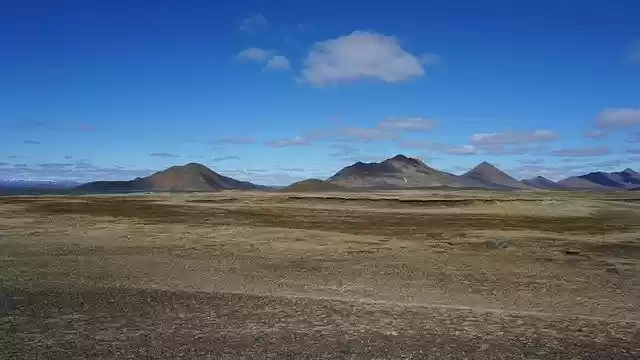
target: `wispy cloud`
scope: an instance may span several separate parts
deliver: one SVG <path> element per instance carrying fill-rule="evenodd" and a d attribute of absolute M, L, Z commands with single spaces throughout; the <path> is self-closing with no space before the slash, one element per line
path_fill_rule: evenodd
<path fill-rule="evenodd" d="M 240 157 L 236 156 L 223 156 L 221 157 L 217 157 L 210 160 L 213 162 L 219 162 L 233 160 L 240 160 Z"/>
<path fill-rule="evenodd" d="M 368 142 L 376 140 L 399 140 L 402 133 L 427 131 L 434 128 L 436 124 L 435 120 L 430 120 L 418 117 L 392 117 L 381 120 L 375 127 L 368 128 L 358 127 L 343 127 L 338 130 L 336 136 L 340 137 Z"/>
<path fill-rule="evenodd" d="M 473 145 L 480 146 L 494 145 L 517 144 L 532 142 L 541 142 L 554 141 L 559 138 L 558 134 L 550 130 L 534 130 L 536 131 L 524 132 L 512 132 L 488 133 L 478 133 L 472 135 L 470 141 Z"/>
<path fill-rule="evenodd" d="M 444 153 L 452 155 L 474 155 L 477 153 L 477 149 L 474 146 L 470 145 L 464 145 L 462 146 L 457 146 L 445 147 L 443 151 Z"/>
<path fill-rule="evenodd" d="M 377 126 L 379 129 L 393 131 L 403 132 L 422 131 L 426 131 L 431 130 L 436 126 L 436 121 L 432 120 L 425 119 L 417 117 L 392 117 L 382 120 Z"/>
<path fill-rule="evenodd" d="M 26 144 L 34 145 L 41 144 L 39 141 L 29 140 L 24 140 L 23 143 Z"/>
<path fill-rule="evenodd" d="M 298 136 L 298 137 L 279 139 L 265 142 L 265 144 L 270 147 L 280 148 L 281 147 L 290 147 L 305 146 L 309 146 L 313 143 L 307 138 Z"/>
<path fill-rule="evenodd" d="M 596 126 L 603 128 L 621 128 L 640 125 L 640 109 L 628 108 L 609 108 L 600 112 L 596 118 Z"/>
<path fill-rule="evenodd" d="M 352 138 L 367 142 L 375 140 L 390 140 L 398 138 L 398 134 L 391 132 L 378 128 L 367 128 L 349 127 L 345 127 L 339 130 L 339 135 L 343 137 Z"/>
<path fill-rule="evenodd" d="M 495 156 L 522 155 L 531 154 L 540 155 L 546 151 L 546 147 L 537 145 L 528 144 L 523 144 L 499 145 L 491 145 L 481 146 L 482 150 L 484 150 L 487 154 Z"/>
<path fill-rule="evenodd" d="M 301 73 L 300 79 L 309 83 L 320 86 L 335 83 L 350 82 L 360 80 L 373 79 L 392 83 L 405 81 L 425 75 L 424 66 L 432 64 L 435 58 L 431 53 L 423 59 L 404 50 L 395 37 L 383 35 L 367 31 L 355 31 L 348 35 L 316 43 L 306 59 L 304 68 Z"/>
<path fill-rule="evenodd" d="M 608 147 L 588 147 L 586 148 L 568 148 L 552 151 L 552 154 L 556 156 L 573 157 L 590 157 L 610 155 L 611 151 Z"/>
<path fill-rule="evenodd" d="M 280 71 L 285 71 L 290 69 L 290 62 L 285 56 L 278 55 L 271 57 L 267 62 L 264 69 Z"/>
<path fill-rule="evenodd" d="M 435 141 L 413 140 L 400 139 L 395 142 L 397 147 L 405 149 L 418 149 L 431 151 L 451 155 L 476 155 L 478 150 L 474 145 L 450 145 Z"/>
<path fill-rule="evenodd" d="M 630 148 L 629 150 L 628 148 L 626 152 L 629 154 L 640 154 L 640 148 Z"/>
<path fill-rule="evenodd" d="M 522 159 L 518 161 L 519 163 L 529 165 L 535 165 L 544 163 L 546 161 L 543 159 L 539 158 L 537 159 Z"/>
<path fill-rule="evenodd" d="M 328 155 L 336 160 L 352 162 L 361 161 L 365 162 L 370 161 L 377 161 L 384 157 L 383 156 L 370 154 L 364 154 L 357 148 L 353 146 L 346 144 L 332 144 L 331 147 L 337 150 L 328 154 Z"/>
<path fill-rule="evenodd" d="M 258 32 L 256 31 L 262 30 L 269 27 L 269 23 L 266 17 L 262 13 L 258 13 L 243 19 L 240 24 L 240 30 L 249 33 Z"/>
<path fill-rule="evenodd" d="M 274 55 L 274 51 L 255 47 L 251 47 L 241 51 L 235 56 L 239 59 L 243 59 L 260 63 L 265 61 Z"/>
<path fill-rule="evenodd" d="M 290 69 L 290 62 L 288 58 L 282 55 L 277 55 L 275 51 L 271 50 L 254 47 L 250 47 L 240 52 L 236 55 L 236 59 L 249 61 L 257 63 L 264 63 L 264 70 L 275 71 L 286 71 Z"/>
<path fill-rule="evenodd" d="M 244 137 L 240 137 L 236 138 L 226 138 L 214 140 L 213 143 L 217 145 L 238 144 L 251 144 L 256 142 L 256 138 Z"/>
<path fill-rule="evenodd" d="M 155 153 L 151 153 L 148 155 L 152 157 L 169 158 L 177 158 L 180 156 L 175 154 L 163 152 L 157 152 Z"/>
<path fill-rule="evenodd" d="M 76 162 L 62 163 L 44 163 L 32 165 L 22 164 L 4 165 L 0 165 L 0 179 L 9 179 L 13 178 L 18 179 L 51 180 L 57 181 L 62 180 L 68 180 L 81 182 L 97 180 L 116 180 L 131 179 L 149 175 L 155 171 L 148 169 L 138 169 L 122 166 L 104 167 L 81 161 Z"/>
<path fill-rule="evenodd" d="M 301 168 L 279 168 L 277 169 L 286 172 L 302 172 L 306 171 L 305 169 Z"/>

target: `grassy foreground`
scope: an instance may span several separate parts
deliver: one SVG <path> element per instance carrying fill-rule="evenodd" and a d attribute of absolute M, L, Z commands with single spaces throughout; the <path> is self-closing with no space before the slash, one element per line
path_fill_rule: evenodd
<path fill-rule="evenodd" d="M 401 359 L 635 359 L 640 358 L 640 194 L 618 193 L 599 194 L 546 192 L 421 191 L 361 193 L 298 193 L 225 192 L 213 194 L 173 194 L 146 196 L 57 196 L 0 198 L 0 359 L 202 358 L 207 359 Z"/>

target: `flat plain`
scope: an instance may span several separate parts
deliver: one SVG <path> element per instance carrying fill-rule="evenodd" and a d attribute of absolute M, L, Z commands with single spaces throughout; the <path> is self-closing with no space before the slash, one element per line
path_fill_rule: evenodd
<path fill-rule="evenodd" d="M 640 192 L 599 193 L 527 191 L 517 192 L 408 190 L 379 192 L 292 193 L 251 191 L 113 196 L 33 196 L 0 198 L 0 358 L 5 359 L 450 359 L 639 359 L 640 349 Z"/>

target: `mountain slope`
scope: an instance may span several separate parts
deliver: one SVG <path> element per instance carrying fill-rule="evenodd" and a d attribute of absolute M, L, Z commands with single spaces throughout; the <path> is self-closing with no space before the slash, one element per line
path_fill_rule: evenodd
<path fill-rule="evenodd" d="M 128 181 L 98 181 L 85 184 L 78 187 L 77 189 L 87 191 L 142 191 L 146 190 L 155 191 L 212 191 L 236 189 L 243 190 L 255 189 L 260 187 L 252 183 L 240 181 L 235 179 L 218 174 L 203 165 L 195 163 L 191 163 L 181 166 L 174 166 L 164 170 L 160 171 L 149 176 Z"/>
<path fill-rule="evenodd" d="M 530 187 L 538 189 L 551 190 L 565 190 L 570 189 L 563 185 L 557 183 L 546 178 L 542 176 L 538 176 L 530 179 L 525 179 L 521 180 L 522 183 Z"/>
<path fill-rule="evenodd" d="M 640 186 L 640 174 L 632 169 L 628 168 L 620 172 L 615 172 L 609 173 L 609 178 L 626 187 L 635 187 Z"/>
<path fill-rule="evenodd" d="M 347 187 L 397 188 L 418 187 L 436 187 L 440 186 L 463 187 L 477 187 L 483 185 L 471 179 L 464 179 L 452 174 L 436 170 L 428 166 L 418 159 L 410 158 L 403 155 L 397 155 L 392 158 L 383 161 L 379 163 L 366 163 L 358 162 L 344 168 L 328 179 L 332 183 Z"/>
<path fill-rule="evenodd" d="M 461 177 L 474 180 L 480 182 L 488 187 L 502 187 L 520 189 L 529 189 L 531 187 L 513 178 L 500 170 L 491 164 L 485 161 L 461 176 Z"/>
<path fill-rule="evenodd" d="M 577 176 L 573 176 L 562 180 L 558 182 L 558 184 L 574 189 L 583 189 L 602 190 L 607 189 L 606 187 L 595 183 Z"/>
<path fill-rule="evenodd" d="M 316 179 L 307 179 L 305 180 L 299 181 L 281 189 L 281 191 L 290 192 L 302 192 L 325 191 L 335 191 L 344 190 L 344 188 L 338 185 L 324 180 Z"/>

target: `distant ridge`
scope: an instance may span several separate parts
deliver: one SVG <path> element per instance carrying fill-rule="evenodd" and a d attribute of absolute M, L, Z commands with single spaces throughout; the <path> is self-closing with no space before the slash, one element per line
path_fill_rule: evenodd
<path fill-rule="evenodd" d="M 531 179 L 527 179 L 521 180 L 522 183 L 532 188 L 547 190 L 569 190 L 570 188 L 561 184 L 559 184 L 542 176 L 538 176 Z"/>
<path fill-rule="evenodd" d="M 504 187 L 516 189 L 530 189 L 532 187 L 511 177 L 491 164 L 485 161 L 461 176 L 462 178 L 472 179 L 481 183 L 490 188 L 495 187 Z"/>
<path fill-rule="evenodd" d="M 452 174 L 434 169 L 428 166 L 418 159 L 412 158 L 400 154 L 379 163 L 374 162 L 370 163 L 357 162 L 340 170 L 334 175 L 327 180 L 341 186 L 353 188 L 408 188 L 431 187 L 472 187 L 483 186 L 475 180 L 464 179 Z"/>
<path fill-rule="evenodd" d="M 243 190 L 247 190 L 261 188 L 260 186 L 221 175 L 201 164 L 195 163 L 190 163 L 182 166 L 173 166 L 167 169 L 160 171 L 149 176 L 128 181 L 99 181 L 87 183 L 75 188 L 84 191 L 111 191 L 115 192 L 124 191 L 209 191 L 230 190 L 234 189 Z"/>

